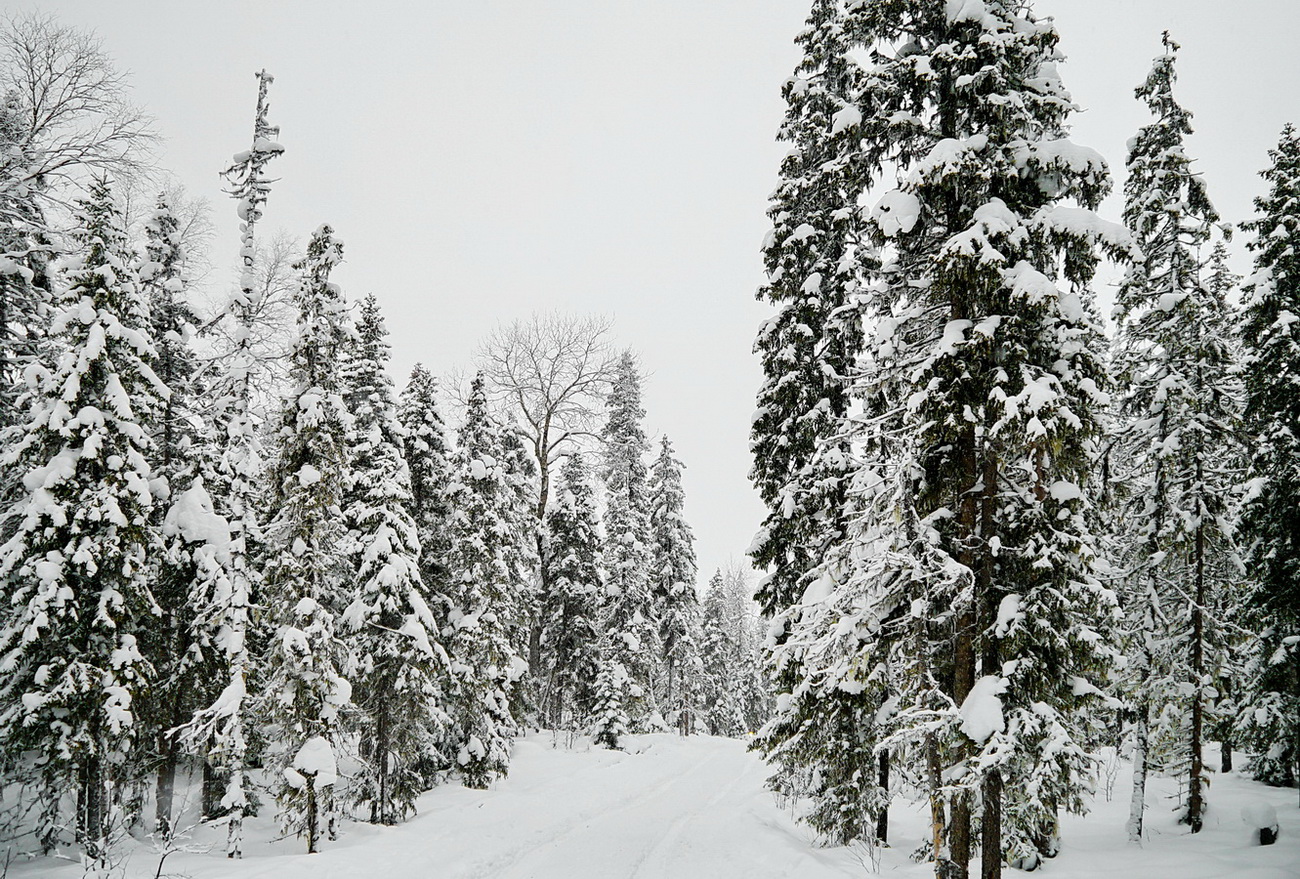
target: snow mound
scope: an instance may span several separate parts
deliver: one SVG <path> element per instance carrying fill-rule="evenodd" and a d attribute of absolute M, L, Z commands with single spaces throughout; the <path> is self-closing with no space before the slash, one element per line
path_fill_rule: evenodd
<path fill-rule="evenodd" d="M 978 744 L 982 744 L 994 734 L 1005 730 L 1005 723 L 1000 695 L 1006 692 L 1008 681 L 1000 676 L 984 676 L 977 680 L 961 706 L 960 713 L 963 719 L 960 729 L 965 735 Z"/>

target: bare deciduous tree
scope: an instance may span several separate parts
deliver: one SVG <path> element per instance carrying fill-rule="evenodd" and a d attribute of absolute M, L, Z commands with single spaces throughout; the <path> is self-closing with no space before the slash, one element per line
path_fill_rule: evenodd
<path fill-rule="evenodd" d="M 492 398 L 515 415 L 535 457 L 539 472 L 535 512 L 539 519 L 544 515 L 549 499 L 550 475 L 554 466 L 574 444 L 597 437 L 596 429 L 616 363 L 610 340 L 612 321 L 605 316 L 579 316 L 550 312 L 500 326 L 481 344 L 479 362 Z"/>
<path fill-rule="evenodd" d="M 5 185 L 23 187 L 39 183 L 48 198 L 59 201 L 57 182 L 82 183 L 87 176 L 111 175 L 119 179 L 134 176 L 146 167 L 149 150 L 156 138 L 151 129 L 151 120 L 128 100 L 127 76 L 117 69 L 96 35 L 61 24 L 52 16 L 32 12 L 8 16 L 0 25 L 0 91 L 17 114 L 16 136 L 17 162 L 7 163 L 11 172 Z"/>
<path fill-rule="evenodd" d="M 611 344 L 612 320 L 603 316 L 579 316 L 550 312 L 499 326 L 483 343 L 477 357 L 490 394 L 499 405 L 512 412 L 538 466 L 534 511 L 538 521 L 537 540 L 541 565 L 538 601 L 534 600 L 528 647 L 530 668 L 540 668 L 542 611 L 549 589 L 541 523 L 548 507 L 552 471 L 570 449 L 584 441 L 598 439 L 597 428 L 617 362 Z"/>

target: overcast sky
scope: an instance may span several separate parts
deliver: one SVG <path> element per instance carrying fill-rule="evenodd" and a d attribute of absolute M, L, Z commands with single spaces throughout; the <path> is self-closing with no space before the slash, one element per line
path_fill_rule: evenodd
<path fill-rule="evenodd" d="M 702 582 L 731 556 L 742 557 L 763 514 L 748 481 L 748 425 L 761 372 L 750 352 L 756 326 L 767 312 L 752 296 L 762 279 L 759 246 L 768 225 L 764 210 L 784 148 L 773 140 L 783 112 L 779 86 L 798 60 L 792 42 L 807 12 L 807 0 L 423 0 L 419 2 L 159 2 L 155 0 L 44 0 L 35 7 L 100 34 L 164 136 L 161 163 L 216 207 L 216 262 L 234 263 L 238 222 L 216 175 L 250 140 L 258 68 L 274 73 L 271 117 L 288 152 L 270 166 L 277 177 L 262 227 L 305 236 L 328 221 L 345 243 L 346 262 L 336 277 L 351 298 L 377 294 L 393 334 L 395 374 L 401 382 L 418 359 L 440 374 L 468 363 L 477 342 L 496 324 L 545 310 L 611 314 L 619 341 L 640 351 L 646 370 L 647 429 L 670 435 L 686 465 L 687 514 L 697 534 Z M 1195 114 L 1191 149 L 1225 220 L 1245 220 L 1261 187 L 1258 176 L 1285 120 L 1300 120 L 1299 3 L 1281 0 L 1039 0 L 1036 11 L 1058 18 L 1066 85 L 1086 111 L 1076 119 L 1075 141 L 1101 150 L 1121 179 L 1126 141 L 1147 118 L 1131 92 L 1144 77 L 1166 27 L 1181 44 L 1178 96 Z M 1120 201 L 1112 197 L 1107 216 L 1118 219 Z M 1238 272 L 1248 268 L 1238 242 Z"/>

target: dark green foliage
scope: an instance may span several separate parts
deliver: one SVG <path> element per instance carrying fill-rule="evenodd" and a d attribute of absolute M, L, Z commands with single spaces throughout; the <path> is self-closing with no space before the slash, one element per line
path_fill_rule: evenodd
<path fill-rule="evenodd" d="M 651 597 L 659 624 L 659 639 L 662 646 L 662 668 L 656 700 L 667 723 L 688 732 L 698 703 L 696 680 L 699 663 L 699 603 L 695 585 L 697 576 L 694 536 L 684 514 L 685 493 L 682 484 L 682 463 L 675 457 L 669 438 L 662 438 L 660 454 L 651 468 L 649 489 L 650 507 L 649 523 L 652 537 L 650 552 L 650 581 Z"/>
<path fill-rule="evenodd" d="M 1245 349 L 1246 431 L 1254 451 L 1251 460 L 1251 481 L 1241 529 L 1252 587 L 1246 615 L 1260 636 L 1252 664 L 1252 677 L 1239 724 L 1248 745 L 1259 755 L 1252 763 L 1257 778 L 1276 784 L 1295 784 L 1300 777 L 1300 318 L 1300 156 L 1300 134 L 1288 123 L 1270 157 L 1273 165 L 1262 173 L 1270 188 L 1266 195 L 1255 200 L 1256 217 L 1242 227 L 1255 235 L 1249 245 L 1254 254 L 1256 271 L 1244 287 L 1246 318 L 1242 333 Z"/>

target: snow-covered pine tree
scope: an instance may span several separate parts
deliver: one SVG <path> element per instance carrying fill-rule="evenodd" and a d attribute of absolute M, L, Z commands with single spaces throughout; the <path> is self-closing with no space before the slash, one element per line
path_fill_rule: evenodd
<path fill-rule="evenodd" d="M 400 399 L 399 418 L 404 430 L 404 453 L 410 475 L 411 489 L 410 514 L 416 525 L 421 551 L 421 575 L 435 613 L 446 613 L 445 594 L 448 584 L 448 560 L 450 552 L 450 525 L 452 513 L 448 497 L 451 453 L 447 442 L 445 425 L 438 406 L 437 380 L 423 365 L 416 363 Z"/>
<path fill-rule="evenodd" d="M 1028 867 L 1054 852 L 1058 809 L 1081 809 L 1091 776 L 1087 706 L 1115 655 L 1097 629 L 1114 610 L 1114 597 L 1096 581 L 1084 491 L 1103 393 L 1097 351 L 1101 338 L 1086 289 L 1102 246 L 1121 256 L 1132 250 L 1125 232 L 1092 213 L 1110 184 L 1103 158 L 1064 139 L 1066 120 L 1074 108 L 1055 71 L 1057 33 L 1024 3 L 1007 0 L 940 4 L 923 0 L 865 0 L 854 5 L 843 32 L 865 69 L 849 100 L 860 117 L 858 162 L 900 182 L 878 198 L 863 228 L 869 239 L 853 256 L 865 282 L 863 372 L 854 391 L 864 410 L 856 435 L 841 441 L 860 453 L 852 546 L 829 544 L 825 563 L 792 599 L 832 608 L 790 623 L 789 639 L 815 645 L 836 631 L 857 636 L 812 665 L 796 656 L 805 681 L 833 673 L 852 690 L 887 672 L 905 677 L 910 700 L 894 719 L 890 740 L 906 747 L 900 763 L 921 768 L 934 819 L 929 853 L 939 876 L 964 875 L 973 852 L 972 815 L 982 808 L 983 876 L 998 876 L 1003 859 Z M 894 640 L 884 643 L 879 633 L 896 620 Z"/>
<path fill-rule="evenodd" d="M 691 697 L 693 674 L 699 662 L 699 603 L 696 588 L 697 568 L 693 534 L 684 514 L 685 493 L 682 483 L 682 463 L 675 457 L 669 437 L 664 436 L 661 441 L 660 453 L 651 467 L 648 487 L 650 510 L 650 591 L 655 615 L 659 623 L 659 639 L 662 646 L 662 682 L 657 700 L 666 721 L 688 734 L 696 707 Z"/>
<path fill-rule="evenodd" d="M 349 799 L 368 808 L 371 823 L 394 824 L 414 811 L 414 800 L 424 787 L 419 768 L 437 748 L 438 736 L 444 723 L 442 681 L 448 662 L 420 573 L 420 546 L 413 516 L 409 470 L 403 456 L 404 430 L 398 420 L 392 382 L 387 371 L 390 355 L 386 328 L 374 295 L 364 298 L 356 329 L 356 344 L 346 362 L 346 396 L 353 419 L 350 476 L 343 509 L 350 532 L 349 548 L 355 575 L 354 596 L 339 620 L 358 663 L 353 678 L 353 699 L 361 714 L 357 726 L 363 767 L 354 779 Z"/>
<path fill-rule="evenodd" d="M 606 627 L 610 652 L 606 660 L 623 668 L 624 675 L 613 674 L 610 680 L 626 684 L 629 689 L 622 695 L 621 708 L 628 714 L 632 731 L 642 731 L 651 725 L 654 711 L 652 684 L 660 651 L 649 579 L 650 547 L 648 476 L 644 458 L 649 446 L 642 424 L 645 414 L 641 401 L 641 379 L 635 355 L 629 350 L 621 356 L 607 403 L 607 420 L 601 435 L 606 449 L 602 475 L 606 491 L 605 527 L 606 601 Z"/>
<path fill-rule="evenodd" d="M 733 565 L 725 572 L 718 568 L 711 578 L 702 602 L 699 629 L 698 702 L 702 718 L 712 735 L 739 736 L 763 727 L 771 713 L 771 700 L 766 679 L 762 673 L 763 643 L 759 635 L 761 626 L 751 594 L 752 588 L 748 577 L 741 567 Z M 773 779 L 772 786 L 779 787 L 783 782 Z"/>
<path fill-rule="evenodd" d="M 1208 705 L 1213 693 L 1206 660 L 1207 646 L 1224 642 L 1221 625 L 1205 616 L 1235 584 L 1237 565 L 1229 500 L 1240 478 L 1234 446 L 1240 399 L 1231 340 L 1234 317 L 1222 291 L 1210 286 L 1207 246 L 1218 218 L 1201 177 L 1193 172 L 1183 142 L 1191 132 L 1190 115 L 1173 97 L 1177 44 L 1165 32 L 1162 52 L 1137 92 L 1155 118 L 1130 141 L 1124 217 L 1145 257 L 1131 266 L 1119 290 L 1114 315 L 1117 331 L 1115 367 L 1122 390 L 1117 401 L 1123 420 L 1119 439 L 1132 501 L 1123 527 L 1133 544 L 1127 550 L 1128 614 L 1136 622 L 1133 690 L 1136 710 L 1134 811 L 1129 820 L 1130 838 L 1141 841 L 1141 789 L 1151 751 L 1167 753 L 1162 763 L 1188 774 L 1185 822 L 1198 833 L 1204 816 L 1203 746 Z"/>
<path fill-rule="evenodd" d="M 542 652 L 546 665 L 537 671 L 542 699 L 541 719 L 553 729 L 584 730 L 595 706 L 594 683 L 602 671 L 600 609 L 605 584 L 601 571 L 601 547 L 595 500 L 588 470 L 580 453 L 572 452 L 565 461 L 547 519 L 544 545 L 550 586 L 543 607 Z"/>
<path fill-rule="evenodd" d="M 1300 133 L 1289 123 L 1283 130 L 1277 147 L 1269 152 L 1272 164 L 1262 175 L 1269 184 L 1269 193 L 1255 200 L 1255 217 L 1242 227 L 1255 236 L 1248 244 L 1254 255 L 1255 271 L 1244 285 L 1245 324 L 1242 331 L 1246 390 L 1245 427 L 1251 448 L 1251 477 L 1241 528 L 1251 586 L 1244 614 L 1260 637 L 1254 649 L 1239 725 L 1244 745 L 1257 755 L 1250 763 L 1255 777 L 1272 784 L 1300 784 L 1300 319 L 1300 141 Z"/>
<path fill-rule="evenodd" d="M 481 376 L 474 379 L 453 465 L 453 483 L 449 495 L 452 511 L 449 597 L 452 602 L 444 643 L 451 659 L 452 697 L 449 704 L 451 745 L 463 781 L 466 787 L 484 788 L 508 771 L 512 741 L 519 727 L 510 707 L 516 684 L 527 669 L 511 641 L 510 632 L 521 621 L 522 575 L 514 563 L 525 548 L 517 545 L 521 536 L 514 526 L 520 515 L 530 515 L 530 507 L 519 508 L 521 497 L 510 471 L 505 430 L 489 408 Z"/>
<path fill-rule="evenodd" d="M 284 151 L 274 139 L 279 129 L 268 122 L 267 89 L 273 78 L 263 70 L 257 74 L 259 86 L 251 148 L 236 155 L 233 165 L 225 172 L 241 223 L 240 286 L 221 316 L 233 325 L 234 350 L 214 378 L 210 391 L 219 461 L 208 489 L 217 514 L 228 522 L 232 536 L 220 561 L 227 566 L 227 576 L 213 575 L 206 583 L 196 583 L 195 623 L 218 648 L 213 658 L 220 662 L 220 696 L 197 714 L 185 738 L 206 750 L 211 770 L 224 776 L 225 790 L 216 808 L 227 813 L 227 857 L 241 859 L 243 819 L 251 805 L 246 776 L 253 707 L 248 684 L 252 670 L 253 600 L 261 591 L 262 572 L 253 560 L 261 553 L 262 525 L 260 506 L 265 459 L 260 435 L 263 418 L 253 401 L 259 373 L 253 347 L 258 310 L 255 263 L 257 226 L 272 183 L 265 166 Z"/>
<path fill-rule="evenodd" d="M 266 526 L 264 602 L 275 629 L 267 652 L 263 708 L 269 727 L 268 760 L 285 828 L 307 838 L 308 852 L 315 852 L 322 817 L 327 817 L 333 835 L 332 817 L 337 749 L 343 736 L 341 711 L 350 704 L 352 656 L 335 621 L 352 600 L 355 575 L 346 552 L 348 532 L 342 507 L 350 476 L 349 434 L 353 420 L 343 399 L 343 363 L 354 338 L 343 294 L 329 276 L 342 257 L 342 247 L 327 224 L 314 232 L 298 268 L 301 278 L 296 298 L 299 314 L 289 373 L 293 386 L 283 408 L 277 431 L 278 450 L 270 471 L 274 515 Z"/>
<path fill-rule="evenodd" d="M 170 392 L 149 428 L 154 443 L 153 470 L 155 478 L 162 481 L 164 502 L 155 505 L 152 524 L 163 532 L 164 547 L 151 562 L 152 589 L 162 616 L 142 634 L 142 650 L 153 662 L 156 679 L 140 709 L 156 739 L 149 762 L 157 764 L 154 828 L 163 837 L 170 833 L 176 772 L 181 742 L 174 732 L 214 698 L 212 657 L 204 630 L 194 626 L 195 583 L 210 576 L 209 565 L 227 557 L 228 527 L 216 528 L 218 549 L 206 549 L 205 533 L 195 533 L 184 511 L 170 512 L 174 502 L 188 510 L 211 502 L 203 488 L 201 497 L 186 493 L 193 481 L 212 477 L 215 463 L 205 417 L 199 360 L 191 344 L 199 320 L 187 299 L 186 254 L 170 202 L 163 193 L 145 224 L 146 241 L 139 274 L 150 316 L 151 332 L 157 354 L 155 372 Z"/>
<path fill-rule="evenodd" d="M 159 612 L 148 584 L 148 558 L 159 543 L 149 518 L 154 502 L 149 461 L 153 446 L 145 425 L 155 420 L 167 390 L 156 377 L 147 313 L 108 182 L 98 179 L 81 205 L 75 240 L 78 256 L 52 327 L 58 361 L 27 368 L 26 427 L 3 463 L 22 472 L 22 496 L 6 513 L 15 520 L 15 531 L 0 550 L 0 574 L 6 599 L 0 630 L 0 747 L 7 770 L 21 769 L 42 803 L 37 834 L 48 851 L 58 840 L 63 792 L 76 791 L 75 836 L 92 861 L 103 859 L 115 793 L 137 768 L 130 759 L 139 737 L 134 703 L 146 687 L 152 671 L 140 648 L 140 635 Z"/>

